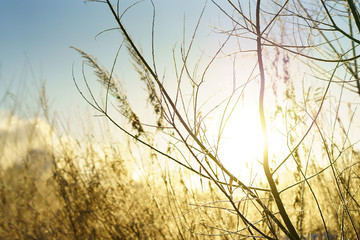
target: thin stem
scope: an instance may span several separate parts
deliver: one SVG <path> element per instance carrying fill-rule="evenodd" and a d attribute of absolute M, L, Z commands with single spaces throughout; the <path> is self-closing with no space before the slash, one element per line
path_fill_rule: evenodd
<path fill-rule="evenodd" d="M 257 0 L 256 9 L 256 22 L 257 44 L 257 53 L 259 66 L 260 76 L 261 85 L 260 85 L 259 108 L 260 120 L 262 129 L 263 137 L 263 165 L 265 174 L 268 182 L 270 186 L 271 192 L 275 200 L 277 206 L 279 210 L 281 216 L 289 232 L 287 235 L 290 239 L 300 239 L 285 209 L 274 181 L 269 167 L 268 158 L 268 139 L 265 119 L 264 110 L 264 98 L 265 82 L 264 65 L 263 67 L 262 52 L 261 34 L 260 23 L 260 10 L 261 0 Z"/>

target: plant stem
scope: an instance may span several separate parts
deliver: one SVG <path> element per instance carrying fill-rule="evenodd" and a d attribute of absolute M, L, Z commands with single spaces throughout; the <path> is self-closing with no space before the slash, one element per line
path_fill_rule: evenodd
<path fill-rule="evenodd" d="M 267 131 L 264 112 L 264 99 L 265 79 L 264 68 L 262 58 L 262 49 L 260 23 L 260 10 L 261 0 L 257 0 L 256 9 L 256 22 L 257 44 L 257 49 L 258 63 L 260 74 L 261 85 L 260 86 L 259 107 L 259 111 L 262 130 L 263 136 L 263 165 L 265 174 L 268 182 L 270 186 L 271 192 L 275 200 L 277 206 L 279 210 L 281 216 L 285 224 L 289 231 L 286 235 L 291 239 L 300 239 L 285 209 L 274 181 L 269 167 L 268 158 L 268 140 Z"/>

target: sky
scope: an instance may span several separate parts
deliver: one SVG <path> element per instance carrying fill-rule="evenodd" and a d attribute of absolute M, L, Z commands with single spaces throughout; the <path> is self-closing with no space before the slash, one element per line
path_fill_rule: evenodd
<path fill-rule="evenodd" d="M 5 91 L 9 91 L 15 95 L 24 97 L 28 99 L 30 94 L 35 99 L 41 82 L 46 80 L 46 88 L 52 107 L 58 111 L 69 111 L 69 106 L 73 107 L 83 102 L 77 92 L 72 79 L 72 73 L 73 63 L 75 75 L 81 72 L 81 60 L 79 56 L 70 46 L 74 46 L 81 49 L 98 58 L 103 65 L 110 68 L 117 50 L 121 42 L 120 34 L 114 31 L 102 34 L 95 39 L 96 35 L 102 31 L 117 26 L 105 4 L 70 0 L 34 0 L 30 1 L 12 0 L 1 0 L 0 8 L 0 96 L 3 96 Z M 203 6 L 203 1 L 192 2 L 190 11 L 184 6 L 189 6 L 188 1 L 176 1 L 172 3 L 160 1 L 155 1 L 157 14 L 157 36 L 171 36 L 165 38 L 159 37 L 158 45 L 159 56 L 164 49 L 170 52 L 175 42 L 182 38 L 182 25 L 185 9 L 187 13 L 186 22 L 190 25 L 196 20 Z M 131 33 L 138 43 L 145 48 L 150 44 L 150 21 L 152 12 L 150 2 L 146 1 L 137 5 L 134 9 L 129 10 L 123 19 L 125 25 L 129 28 Z M 121 11 L 135 1 L 122 1 L 120 7 Z M 119 65 L 127 64 L 128 57 L 119 59 Z M 122 68 L 120 75 L 127 75 L 126 69 Z M 126 85 L 131 92 L 131 83 L 127 83 Z"/>
<path fill-rule="evenodd" d="M 34 0 L 30 1 L 14 0 L 1 0 L 0 6 L 0 112 L 12 110 L 15 105 L 17 114 L 29 117 L 39 112 L 39 92 L 44 81 L 49 102 L 50 112 L 55 112 L 66 119 L 76 114 L 79 121 L 88 122 L 96 121 L 93 115 L 89 119 L 85 113 L 91 107 L 82 99 L 73 82 L 73 74 L 83 91 L 85 87 L 81 74 L 82 60 L 79 55 L 71 46 L 81 49 L 98 59 L 101 64 L 110 70 L 116 54 L 122 40 L 119 31 L 109 31 L 99 35 L 102 31 L 116 27 L 116 23 L 111 15 L 110 11 L 105 4 L 99 3 L 69 0 Z M 155 41 L 156 59 L 158 59 L 158 69 L 161 75 L 171 76 L 166 80 L 168 84 L 176 84 L 176 79 L 173 74 L 173 48 L 179 54 L 184 34 L 186 45 L 188 46 L 205 1 L 195 1 L 191 0 L 171 1 L 156 0 Z M 222 42 L 224 35 L 212 34 L 212 26 L 230 27 L 214 4 L 208 3 L 197 34 L 193 49 L 194 55 L 191 55 L 189 61 L 196 62 L 201 55 L 208 60 L 215 53 Z M 151 32 L 152 6 L 150 1 L 144 1 L 139 3 L 125 14 L 122 20 L 136 44 L 144 50 L 144 55 L 147 59 L 151 59 Z M 116 73 L 122 81 L 131 101 L 135 105 L 147 106 L 142 97 L 145 93 L 138 77 L 134 73 L 127 54 L 123 48 L 117 61 Z M 209 70 L 209 76 L 215 81 L 203 89 L 205 96 L 213 95 L 222 88 L 233 88 L 231 64 L 226 64 L 220 60 L 218 64 L 222 71 Z M 104 91 L 87 71 L 89 82 L 97 97 Z M 121 1 L 120 10 L 123 11 L 135 1 Z M 227 77 L 229 81 L 225 85 L 223 72 L 231 72 Z M 236 46 L 230 44 L 230 51 L 236 51 Z M 245 57 L 243 61 L 249 61 Z"/>
<path fill-rule="evenodd" d="M 37 84 L 45 80 L 48 93 L 51 97 L 55 108 L 59 108 L 63 110 L 74 101 L 79 101 L 77 95 L 72 83 L 71 71 L 73 62 L 76 60 L 74 52 L 68 47 L 72 45 L 86 47 L 95 46 L 94 35 L 106 26 L 106 15 L 101 7 L 97 7 L 93 4 L 86 4 L 82 1 L 73 1 L 69 0 L 61 1 L 47 1 L 43 0 L 25 1 L 16 0 L 14 1 L 6 0 L 0 2 L 0 28 L 1 32 L 0 39 L 0 62 L 1 66 L 0 75 L 1 92 L 10 87 L 13 94 L 18 95 L 27 95 L 32 94 L 36 96 Z M 100 22 L 95 16 L 104 15 Z"/>
<path fill-rule="evenodd" d="M 55 112 L 67 119 L 77 114 L 75 118 L 92 108 L 81 98 L 73 81 L 73 75 L 80 86 L 81 90 L 85 90 L 82 73 L 82 60 L 80 56 L 71 46 L 81 49 L 99 60 L 99 64 L 110 70 L 116 54 L 122 40 L 121 34 L 117 31 L 110 31 L 97 35 L 105 30 L 117 27 L 116 23 L 107 5 L 102 3 L 67 0 L 34 0 L 30 1 L 12 0 L 1 0 L 0 8 L 0 110 L 6 111 L 13 110 L 15 105 L 17 114 L 31 117 L 39 112 L 39 94 L 43 81 L 45 83 L 50 112 Z M 174 66 L 172 54 L 173 50 L 179 55 L 183 38 L 188 46 L 205 1 L 193 1 L 189 0 L 173 1 L 154 0 L 156 13 L 155 24 L 155 52 L 160 75 L 166 76 L 166 82 L 171 85 L 176 83 L 173 70 Z M 194 67 L 201 54 L 206 61 L 215 53 L 225 37 L 223 34 L 213 34 L 213 26 L 229 27 L 228 22 L 218 10 L 215 5 L 208 2 L 189 59 Z M 122 21 L 137 45 L 142 49 L 147 60 L 151 61 L 151 29 L 153 8 L 150 1 L 141 1 L 123 15 Z M 136 105 L 147 106 L 143 99 L 138 97 L 146 94 L 137 74 L 133 70 L 128 54 L 124 47 L 120 52 L 116 67 L 115 72 L 122 82 L 132 104 Z M 86 76 L 96 96 L 104 97 L 104 89 L 99 86 L 90 71 L 86 71 Z M 205 96 L 213 95 L 217 91 L 225 86 L 223 81 L 213 81 L 208 88 L 204 87 Z M 214 79 L 223 78 L 227 68 L 232 66 L 219 61 L 219 66 L 223 71 L 209 71 L 208 76 Z M 121 12 L 137 1 L 127 0 L 120 3 Z M 228 86 L 232 89 L 232 76 L 228 76 L 229 80 Z M 229 51 L 236 51 L 236 46 Z"/>
<path fill-rule="evenodd" d="M 108 7 L 104 3 L 86 2 L 79 0 L 0 0 L 0 111 L 10 111 L 16 102 L 17 113 L 33 114 L 39 110 L 38 100 L 42 82 L 46 82 L 46 92 L 49 99 L 50 111 L 68 118 L 74 115 L 81 116 L 80 121 L 91 123 L 95 118 L 93 113 L 89 119 L 85 113 L 90 107 L 81 97 L 73 82 L 73 75 L 83 91 L 85 88 L 82 75 L 82 59 L 71 46 L 81 49 L 98 59 L 101 65 L 110 70 L 117 51 L 122 41 L 121 34 L 117 31 L 108 31 L 96 36 L 103 31 L 117 26 Z M 154 0 L 156 12 L 155 25 L 155 52 L 160 76 L 166 76 L 165 86 L 177 84 L 174 76 L 172 51 L 180 52 L 184 32 L 186 45 L 189 46 L 190 40 L 205 1 L 183 0 L 176 1 Z M 189 71 L 196 70 L 196 62 L 200 56 L 207 61 L 200 61 L 199 74 L 204 70 L 204 65 L 217 50 L 226 36 L 214 32 L 213 26 L 230 30 L 231 24 L 209 0 L 189 60 L 194 68 Z M 233 75 L 236 75 L 237 86 L 246 81 L 254 64 L 254 58 L 250 53 L 237 58 L 236 72 L 232 71 L 233 66 L 226 58 L 219 58 L 216 67 L 208 71 L 209 83 L 204 84 L 201 102 L 207 103 L 211 108 L 215 105 L 206 98 L 218 94 L 222 89 L 233 90 Z M 151 40 L 152 8 L 151 1 L 146 0 L 127 11 L 122 20 L 136 44 L 143 49 L 145 58 L 151 62 Z M 132 104 L 142 107 L 148 106 L 143 97 L 146 93 L 134 71 L 128 56 L 123 48 L 117 61 L 115 72 L 122 81 Z M 246 107 L 252 111 L 244 112 L 245 116 L 255 115 L 242 124 L 235 118 L 234 124 L 229 130 L 232 135 L 238 125 L 247 126 L 258 119 L 256 106 L 258 94 L 258 89 L 256 85 L 254 89 L 246 88 L 254 103 Z M 86 70 L 86 75 L 96 97 L 104 97 L 104 89 L 97 84 L 93 76 Z M 237 42 L 229 42 L 223 53 L 232 53 L 238 50 Z M 229 150 L 224 148 L 226 153 L 237 146 L 234 139 L 225 137 Z M 122 12 L 135 1 L 124 0 L 119 7 Z M 254 47 L 243 38 L 241 44 L 244 49 Z M 248 130 L 247 136 L 255 132 Z M 238 132 L 243 132 L 247 129 L 238 129 Z M 260 139 L 254 139 L 254 146 Z M 245 119 L 242 115 L 238 119 Z M 214 124 L 216 131 L 218 125 Z M 257 151 L 248 147 L 253 152 Z"/>

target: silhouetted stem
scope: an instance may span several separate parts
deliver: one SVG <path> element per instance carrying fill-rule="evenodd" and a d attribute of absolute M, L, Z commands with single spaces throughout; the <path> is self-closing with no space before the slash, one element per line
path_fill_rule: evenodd
<path fill-rule="evenodd" d="M 259 111 L 262 130 L 263 136 L 263 163 L 264 171 L 272 193 L 281 216 L 286 226 L 289 231 L 286 235 L 291 239 L 300 239 L 285 209 L 274 181 L 271 174 L 268 161 L 268 142 L 267 131 L 264 112 L 264 99 L 265 79 L 264 68 L 262 58 L 261 30 L 260 29 L 260 8 L 261 0 L 257 0 L 256 9 L 256 22 L 257 44 L 257 49 L 258 63 L 260 74 L 261 85 L 260 86 L 259 107 Z"/>

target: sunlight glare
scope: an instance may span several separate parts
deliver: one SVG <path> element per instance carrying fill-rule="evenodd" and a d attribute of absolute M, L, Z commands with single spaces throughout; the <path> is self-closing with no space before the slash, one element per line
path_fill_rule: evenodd
<path fill-rule="evenodd" d="M 259 176 L 264 176 L 262 163 L 263 161 L 263 136 L 258 112 L 256 106 L 252 107 L 244 107 L 239 111 L 235 111 L 229 120 L 223 133 L 219 148 L 219 158 L 228 169 L 234 174 L 244 180 L 249 180 L 250 175 L 250 171 L 253 178 L 255 173 Z M 268 125 L 268 129 L 269 155 L 270 163 L 274 156 L 283 156 L 287 153 L 286 144 L 286 138 L 279 133 L 278 133 Z"/>
<path fill-rule="evenodd" d="M 261 127 L 259 118 L 256 109 L 241 109 L 243 110 L 234 112 L 225 127 L 220 144 L 219 153 L 220 160 L 235 174 L 248 172 L 250 167 L 257 168 L 263 168 L 257 161 L 261 161 L 262 156 L 263 142 Z"/>

